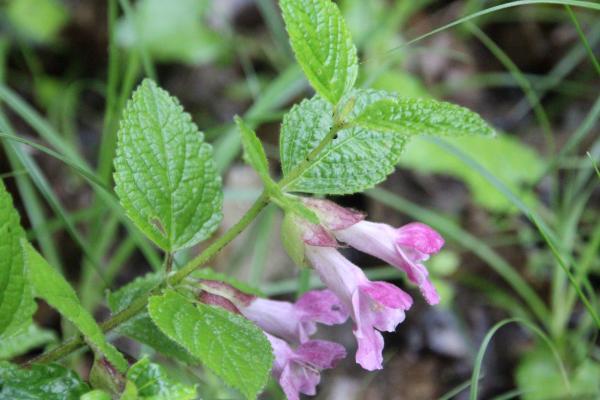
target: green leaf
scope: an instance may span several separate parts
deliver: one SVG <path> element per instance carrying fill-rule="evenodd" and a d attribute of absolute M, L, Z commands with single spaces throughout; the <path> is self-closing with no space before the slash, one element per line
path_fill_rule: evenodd
<path fill-rule="evenodd" d="M 242 119 L 236 116 L 235 121 L 241 136 L 244 152 L 244 158 L 256 171 L 266 185 L 274 184 L 269 174 L 268 161 L 263 147 L 255 132 L 251 128 L 246 125 Z"/>
<path fill-rule="evenodd" d="M 198 364 L 198 360 L 194 359 L 189 352 L 173 341 L 160 331 L 152 321 L 146 310 L 117 327 L 116 331 L 121 334 L 127 336 L 151 347 L 162 354 L 178 359 L 188 364 Z M 113 292 L 109 293 L 107 297 L 107 303 L 112 313 L 117 313 L 128 307 L 133 301 L 157 287 L 161 282 L 163 274 L 151 273 L 139 278 Z"/>
<path fill-rule="evenodd" d="M 54 41 L 61 30 L 69 19 L 68 10 L 60 0 L 11 0 L 6 11 L 6 15 L 11 23 L 17 31 L 28 39 L 38 42 L 46 43 Z"/>
<path fill-rule="evenodd" d="M 406 99 L 385 91 L 363 90 L 353 90 L 342 99 L 338 108 L 342 112 L 334 113 L 334 107 L 318 95 L 295 106 L 284 118 L 280 138 L 281 159 L 284 176 L 292 175 L 284 190 L 321 194 L 348 194 L 365 190 L 384 180 L 395 169 L 408 138 L 421 133 L 454 135 L 480 133 L 487 134 L 493 132 L 477 114 L 458 106 L 433 100 Z M 331 141 L 322 148 L 318 155 L 311 154 L 325 138 Z M 296 167 L 301 169 L 301 174 L 296 174 Z"/>
<path fill-rule="evenodd" d="M 221 180 L 217 172 L 213 158 L 212 147 L 204 142 L 204 137 L 176 99 L 160 88 L 151 80 L 145 79 L 132 96 L 125 109 L 118 135 L 118 144 L 115 162 L 115 189 L 127 214 L 140 229 L 159 246 L 169 252 L 191 246 L 209 237 L 217 228 L 222 218 L 222 197 Z"/>
<path fill-rule="evenodd" d="M 102 331 L 90 313 L 81 305 L 75 292 L 63 276 L 50 266 L 44 258 L 29 244 L 23 241 L 23 247 L 25 251 L 25 258 L 28 271 L 28 277 L 37 296 L 42 298 L 62 315 L 72 322 L 85 337 L 87 341 L 93 349 L 101 352 L 119 371 L 123 372 L 127 369 L 128 363 L 120 352 L 107 341 Z"/>
<path fill-rule="evenodd" d="M 14 365 L 7 362 L 0 362 L 0 399 L 5 400 L 79 400 L 80 396 L 89 391 L 89 387 L 76 373 L 57 364 L 37 365 L 35 364 L 28 368 L 21 369 Z"/>
<path fill-rule="evenodd" d="M 79 400 L 112 400 L 111 396 L 107 393 L 101 390 L 96 389 L 98 390 L 93 390 L 82 395 Z"/>
<path fill-rule="evenodd" d="M 227 38 L 211 29 L 205 21 L 208 11 L 208 2 L 204 0 L 142 0 L 136 2 L 133 17 L 133 22 L 125 17 L 117 24 L 117 41 L 121 46 L 132 48 L 139 46 L 144 47 L 151 55 L 153 59 L 168 62 L 175 61 L 195 65 L 209 62 L 227 51 Z"/>
<path fill-rule="evenodd" d="M 119 400 L 138 400 L 138 394 L 136 385 L 131 381 L 127 381 L 125 388 Z"/>
<path fill-rule="evenodd" d="M 354 123 L 369 130 L 393 133 L 408 136 L 414 136 L 420 134 L 439 136 L 486 135 L 493 135 L 494 131 L 479 115 L 463 107 L 449 103 L 437 101 L 432 99 L 397 98 L 386 98 L 375 102 L 367 106 L 355 119 Z"/>
<path fill-rule="evenodd" d="M 516 371 L 516 379 L 519 389 L 523 390 L 522 399 L 528 400 L 567 399 L 597 399 L 600 394 L 600 382 L 598 378 L 600 374 L 600 364 L 590 359 L 584 361 L 571 372 L 569 379 L 571 386 L 570 390 L 566 387 L 559 371 L 556 367 L 553 355 L 545 348 L 539 346 L 527 353 L 520 362 Z"/>
<path fill-rule="evenodd" d="M 0 179 L 0 340 L 2 344 L 12 336 L 23 332 L 31 325 L 36 306 L 31 295 L 31 290 L 26 279 L 23 255 L 20 241 L 25 238 L 25 234 L 20 224 L 20 218 L 13 206 L 12 199 Z"/>
<path fill-rule="evenodd" d="M 157 287 L 162 281 L 164 274 L 158 273 L 149 273 L 143 276 L 139 277 L 107 295 L 107 301 L 112 313 L 117 313 L 122 311 L 130 305 L 134 301 Z"/>
<path fill-rule="evenodd" d="M 47 344 L 56 342 L 57 338 L 53 331 L 39 328 L 37 325 L 32 323 L 27 329 L 8 338 L 2 339 L 0 342 L 0 360 L 6 360 L 24 354 L 33 349 L 43 346 Z"/>
<path fill-rule="evenodd" d="M 537 200 L 535 195 L 530 188 L 537 182 L 544 169 L 544 163 L 539 154 L 513 137 L 505 134 L 500 134 L 493 138 L 481 137 L 471 137 L 449 138 L 445 140 L 467 153 L 495 176 L 528 205 L 535 205 Z M 474 201 L 491 211 L 498 212 L 514 212 L 518 211 L 507 197 L 499 191 L 480 174 L 458 158 L 427 138 L 417 138 L 409 144 L 400 160 L 401 166 L 425 173 L 436 173 L 451 176 L 464 181 L 471 193 Z"/>
<path fill-rule="evenodd" d="M 285 23 L 296 58 L 308 79 L 318 94 L 333 104 L 337 104 L 341 97 L 353 87 L 358 73 L 358 65 L 357 52 L 346 24 L 337 6 L 329 0 L 280 0 L 280 5 Z"/>
<path fill-rule="evenodd" d="M 151 363 L 148 358 L 144 358 L 132 365 L 127 373 L 127 379 L 133 382 L 136 386 L 138 390 L 138 399 L 157 400 L 192 400 L 197 398 L 197 391 L 195 385 L 187 385 L 177 381 L 168 376 L 164 368 L 160 365 Z"/>
<path fill-rule="evenodd" d="M 239 390 L 249 399 L 254 399 L 267 383 L 273 360 L 270 344 L 260 329 L 242 317 L 221 309 L 201 304 L 194 306 L 183 296 L 173 291 L 167 291 L 164 295 L 150 297 L 148 309 L 155 324 L 166 334 L 184 347 L 203 362 L 203 364 L 224 380 L 229 385 Z"/>
<path fill-rule="evenodd" d="M 306 165 L 302 166 L 312 152 L 328 135 L 334 127 L 334 111 L 332 105 L 319 96 L 303 101 L 298 105 L 294 106 L 284 118 L 280 136 L 280 153 L 284 178 L 296 168 L 305 167 L 301 174 L 289 182 L 283 189 L 287 191 L 293 191 L 323 194 L 348 194 L 366 189 L 384 180 L 386 176 L 392 172 L 406 141 L 406 137 L 385 131 L 371 131 L 359 126 L 352 126 L 340 129 L 328 144 Z M 383 98 L 393 98 L 385 92 L 365 91 L 354 91 L 342 101 L 340 109 L 345 110 L 345 118 L 353 118 L 369 105 Z"/>

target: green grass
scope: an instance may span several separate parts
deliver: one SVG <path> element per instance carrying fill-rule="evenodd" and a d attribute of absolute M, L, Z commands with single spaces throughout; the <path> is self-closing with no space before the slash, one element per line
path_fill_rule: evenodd
<path fill-rule="evenodd" d="M 429 88 L 431 94 L 445 95 L 474 88 L 517 87 L 523 92 L 523 100 L 516 101 L 509 117 L 520 122 L 533 109 L 536 127 L 545 135 L 546 170 L 539 184 L 552 187 L 550 199 L 534 209 L 513 193 L 492 172 L 485 169 L 459 148 L 437 139 L 433 142 L 481 175 L 520 211 L 520 217 L 491 215 L 493 238 L 481 238 L 467 229 L 458 217 L 446 215 L 403 198 L 388 189 L 376 188 L 365 192 L 369 200 L 428 224 L 442 233 L 451 248 L 465 258 L 474 256 L 495 273 L 486 277 L 464 269 L 451 277 L 463 286 L 485 293 L 490 303 L 513 317 L 497 323 L 488 332 L 475 359 L 472 378 L 441 397 L 447 400 L 470 388 L 472 400 L 477 398 L 485 352 L 497 331 L 508 324 L 521 324 L 551 349 L 565 384 L 569 386 L 570 348 L 566 339 L 587 342 L 600 328 L 597 293 L 587 278 L 598 266 L 597 254 L 600 250 L 600 228 L 596 223 L 599 211 L 589 202 L 599 185 L 598 154 L 591 155 L 600 142 L 595 135 L 600 113 L 600 99 L 590 83 L 589 72 L 600 77 L 600 64 L 593 51 L 600 41 L 599 3 L 589 1 L 545 0 L 522 0 L 481 8 L 477 1 L 465 2 L 463 17 L 409 40 L 402 39 L 408 22 L 430 2 L 398 2 L 380 16 L 383 20 L 357 39 L 364 57 L 361 62 L 368 72 L 361 79 L 367 85 L 388 71 L 403 67 L 405 60 L 416 53 L 435 51 L 421 44 L 428 37 L 461 26 L 461 38 L 480 41 L 507 70 L 469 76 L 464 80 Z M 17 132 L 13 121 L 0 114 L 0 139 L 12 171 L 2 177 L 14 179 L 31 228 L 29 233 L 51 264 L 63 272 L 82 268 L 79 288 L 84 306 L 92 310 L 102 303 L 104 287 L 113 287 L 118 274 L 131 267 L 129 260 L 140 251 L 150 267 L 161 269 L 161 256 L 127 219 L 112 191 L 112 164 L 120 112 L 142 74 L 157 79 L 156 65 L 142 44 L 128 53 L 116 46 L 115 27 L 119 12 L 131 20 L 133 12 L 130 0 L 108 0 L 107 20 L 109 33 L 107 78 L 105 83 L 77 82 L 66 95 L 65 103 L 53 110 L 38 111 L 4 81 L 0 85 L 0 98 L 7 111 L 19 117 L 39 137 L 27 139 L 29 131 Z M 306 93 L 307 84 L 299 68 L 295 67 L 277 8 L 271 1 L 258 0 L 258 6 L 272 37 L 272 53 L 267 58 L 278 75 L 263 89 L 259 83 L 264 77 L 252 65 L 254 55 L 242 48 L 236 50 L 255 100 L 243 117 L 253 129 L 266 122 L 278 122 L 289 105 Z M 477 22 L 513 21 L 517 14 L 503 11 L 518 8 L 533 11 L 518 17 L 527 21 L 571 24 L 579 39 L 545 75 L 525 73 Z M 277 233 L 277 211 L 271 206 L 263 212 L 227 267 L 234 274 L 248 272 L 249 283 L 270 295 L 291 295 L 322 286 L 316 275 L 305 269 L 295 278 L 269 282 L 265 275 L 271 239 Z M 83 158 L 77 144 L 77 102 L 85 88 L 91 86 L 105 97 L 101 139 L 95 166 Z M 88 209 L 67 210 L 29 149 L 45 157 L 53 157 L 68 166 L 74 179 L 75 190 L 89 190 L 94 197 Z M 219 170 L 224 174 L 239 158 L 242 143 L 233 124 L 223 124 L 211 130 Z M 560 146 L 554 121 L 558 119 L 562 102 L 580 100 L 594 100 L 582 121 Z M 546 255 L 546 275 L 537 276 L 524 265 L 512 265 L 503 257 L 502 245 L 519 246 L 529 259 L 532 248 Z M 29 74 L 20 78 L 20 82 L 32 79 L 34 86 L 46 76 L 35 48 L 22 41 L 18 44 Z M 67 265 L 55 233 L 64 230 L 84 254 L 80 265 Z M 403 274 L 387 265 L 366 270 L 370 279 L 401 281 Z M 446 48 L 438 53 L 456 62 L 470 64 L 469 57 Z M 241 201 L 256 198 L 256 191 L 244 192 L 229 190 L 225 197 Z M 574 328 L 568 324 L 580 304 L 587 312 Z M 519 388 L 496 397 L 502 399 L 518 397 L 523 392 Z M 521 227 L 529 233 L 529 239 L 514 236 L 512 229 Z M 193 257 L 191 251 L 176 261 L 183 265 Z M 549 294 L 537 289 L 549 280 Z M 583 145 L 590 145 L 588 158 L 582 155 Z M 583 77 L 573 73 L 584 69 L 589 73 Z M 268 146 L 268 154 L 274 158 L 278 153 Z M 498 286 L 496 275 L 505 283 Z M 595 351 L 592 345 L 587 357 Z"/>

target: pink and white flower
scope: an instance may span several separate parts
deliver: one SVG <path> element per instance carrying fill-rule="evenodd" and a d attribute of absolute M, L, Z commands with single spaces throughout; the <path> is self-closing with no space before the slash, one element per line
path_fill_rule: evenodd
<path fill-rule="evenodd" d="M 267 338 L 271 344 L 275 358 L 272 373 L 282 388 L 288 400 L 300 400 L 300 394 L 316 395 L 316 387 L 320 381 L 320 372 L 324 369 L 334 368 L 338 361 L 346 357 L 346 352 L 343 346 L 333 342 L 321 340 L 310 340 L 293 349 L 286 341 L 266 333 Z"/>
<path fill-rule="evenodd" d="M 288 400 L 300 400 L 300 394 L 316 395 L 316 387 L 320 381 L 320 374 L 322 370 L 332 368 L 347 355 L 345 349 L 342 345 L 333 342 L 322 340 L 306 340 L 295 347 L 283 339 L 275 336 L 270 332 L 263 332 L 271 345 L 274 356 L 273 368 L 271 372 L 282 388 Z M 243 315 L 244 304 L 250 299 L 250 304 L 259 300 L 270 301 L 267 307 L 260 305 L 255 307 L 264 309 L 256 314 L 264 318 L 266 309 L 273 310 L 282 322 L 289 318 L 286 311 L 297 312 L 293 308 L 277 309 L 281 302 L 258 298 L 244 294 L 231 286 L 219 281 L 204 281 L 203 288 L 212 288 L 213 292 L 203 290 L 197 298 L 203 303 L 223 308 L 234 313 Z M 319 315 L 324 321 L 338 321 L 340 317 L 338 313 L 331 314 L 323 309 L 332 304 L 332 293 L 327 291 L 312 291 L 301 298 L 303 305 L 298 308 L 308 315 Z M 268 325 L 275 321 L 275 317 L 270 317 Z M 283 327 L 275 323 L 276 330 Z M 242 309 L 238 308 L 241 303 Z"/>
<path fill-rule="evenodd" d="M 348 312 L 334 293 L 328 290 L 314 290 L 305 293 L 294 303 L 257 297 L 245 294 L 224 282 L 217 281 L 203 280 L 200 286 L 206 291 L 223 297 L 232 302 L 242 315 L 254 322 L 264 331 L 293 343 L 304 343 L 317 331 L 316 323 L 328 325 L 342 324 L 348 319 Z"/>
<path fill-rule="evenodd" d="M 439 296 L 428 277 L 428 272 L 423 263 L 433 254 L 438 253 L 444 244 L 444 240 L 437 232 L 427 225 L 416 222 L 410 223 L 399 228 L 395 228 L 387 224 L 364 221 L 362 214 L 339 206 L 330 201 L 315 199 L 304 200 L 307 205 L 316 211 L 324 227 L 331 231 L 336 239 L 358 250 L 378 258 L 406 272 L 408 279 L 419 287 L 421 292 L 428 303 L 432 305 L 439 303 Z"/>
<path fill-rule="evenodd" d="M 247 318 L 251 320 L 264 330 L 274 335 L 292 342 L 304 343 L 317 331 L 316 322 L 326 325 L 344 324 L 348 317 L 348 313 L 335 294 L 328 290 L 314 290 L 305 293 L 295 303 L 261 298 L 257 298 L 245 307 L 240 308 L 241 313 Z"/>
<path fill-rule="evenodd" d="M 368 370 L 382 369 L 384 341 L 380 331 L 393 332 L 398 324 L 405 320 L 405 311 L 411 307 L 413 301 L 409 295 L 394 285 L 386 282 L 370 281 L 361 269 L 348 260 L 336 248 L 306 245 L 305 253 L 308 260 L 318 273 L 321 279 L 331 291 L 335 293 L 345 307 L 349 310 L 354 323 L 353 332 L 358 344 L 358 348 L 355 361 Z"/>

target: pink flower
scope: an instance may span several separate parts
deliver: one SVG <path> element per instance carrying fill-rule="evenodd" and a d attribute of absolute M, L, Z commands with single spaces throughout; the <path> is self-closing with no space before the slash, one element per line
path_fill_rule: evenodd
<path fill-rule="evenodd" d="M 342 324 L 348 319 L 348 313 L 335 294 L 328 290 L 314 290 L 306 293 L 299 298 L 296 303 L 261 298 L 257 298 L 245 307 L 240 308 L 241 313 L 247 318 L 251 320 L 264 330 L 274 335 L 292 342 L 305 343 L 316 331 L 316 322 L 328 325 Z"/>
<path fill-rule="evenodd" d="M 362 220 L 362 214 L 346 209 L 326 200 L 311 199 L 304 201 L 317 212 L 324 226 L 333 233 L 336 238 L 354 248 L 378 258 L 406 272 L 409 280 L 417 285 L 428 303 L 432 305 L 439 303 L 439 295 L 428 278 L 428 272 L 423 263 L 430 255 L 438 252 L 444 244 L 444 240 L 435 230 L 424 224 L 416 222 L 405 225 L 399 228 L 394 228 L 388 224 L 376 223 Z"/>
<path fill-rule="evenodd" d="M 272 373 L 282 388 L 288 400 L 300 400 L 300 394 L 316 395 L 316 387 L 320 381 L 320 372 L 324 369 L 334 368 L 338 361 L 346 357 L 346 352 L 343 346 L 333 342 L 321 340 L 307 340 L 294 348 L 285 340 L 275 336 L 268 332 L 264 332 L 272 347 L 274 358 Z M 244 304 L 251 297 L 250 304 L 258 300 L 265 300 L 243 294 L 233 287 L 222 282 L 214 281 L 203 281 L 203 288 L 211 288 L 213 292 L 203 290 L 197 298 L 203 303 L 223 308 L 234 313 L 244 315 L 238 307 L 239 304 Z M 300 300 L 307 303 L 298 308 L 311 315 L 319 314 L 326 321 L 338 321 L 340 317 L 338 313 L 332 315 L 328 312 L 323 312 L 323 305 L 328 306 L 334 296 L 330 291 L 315 291 L 306 293 Z M 278 318 L 283 321 L 288 319 L 285 310 L 278 310 Z M 274 307 L 276 303 L 287 303 L 272 301 L 268 307 Z M 270 320 L 275 320 L 274 316 L 270 316 Z M 221 296 L 229 292 L 228 296 Z M 216 294 L 217 290 L 220 294 Z M 259 314 L 263 314 L 262 310 Z"/>
<path fill-rule="evenodd" d="M 316 395 L 316 387 L 320 381 L 320 370 L 334 368 L 338 361 L 344 358 L 346 354 L 344 347 L 336 343 L 322 340 L 311 340 L 301 344 L 294 350 L 286 341 L 266 333 L 267 338 L 271 344 L 275 358 L 272 373 L 282 388 L 288 400 L 300 400 L 300 394 Z"/>
<path fill-rule="evenodd" d="M 412 299 L 408 294 L 392 284 L 385 282 L 370 282 L 361 269 L 349 261 L 336 248 L 306 245 L 305 253 L 308 260 L 313 266 L 326 286 L 338 296 L 344 306 L 349 310 L 354 323 L 353 332 L 358 344 L 356 360 L 362 367 L 368 370 L 382 369 L 382 353 L 384 345 L 383 338 L 380 331 L 386 331 L 393 332 L 398 324 L 404 320 L 406 310 L 412 306 Z"/>
<path fill-rule="evenodd" d="M 422 262 L 427 260 L 431 254 L 437 253 L 444 244 L 443 238 L 435 231 L 427 225 L 416 222 L 408 224 L 396 229 L 386 224 L 362 221 L 345 229 L 334 231 L 336 238 L 356 249 L 381 259 L 390 264 L 406 272 L 409 280 L 417 285 L 428 303 L 432 305 L 439 303 L 439 295 L 428 278 L 428 271 Z"/>
<path fill-rule="evenodd" d="M 328 325 L 342 324 L 348 319 L 348 313 L 335 294 L 328 290 L 315 290 L 305 293 L 294 303 L 262 298 L 245 294 L 225 282 L 204 280 L 200 285 L 204 290 L 223 297 L 232 302 L 242 315 L 254 322 L 262 329 L 267 332 L 291 342 L 300 343 L 306 342 L 317 330 L 316 322 Z"/>

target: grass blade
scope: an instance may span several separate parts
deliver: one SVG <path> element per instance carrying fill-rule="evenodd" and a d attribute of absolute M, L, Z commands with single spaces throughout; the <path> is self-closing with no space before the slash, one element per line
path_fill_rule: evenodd
<path fill-rule="evenodd" d="M 471 379 L 471 383 L 470 400 L 477 400 L 478 388 L 479 382 L 481 378 L 481 370 L 484 356 L 487 349 L 496 332 L 503 327 L 512 323 L 517 323 L 523 325 L 542 339 L 550 349 L 557 362 L 560 372 L 565 384 L 569 391 L 571 386 L 563 363 L 556 348 L 553 343 L 543 331 L 529 321 L 517 318 L 513 318 L 500 321 L 489 330 L 481 344 L 477 354 Z"/>

